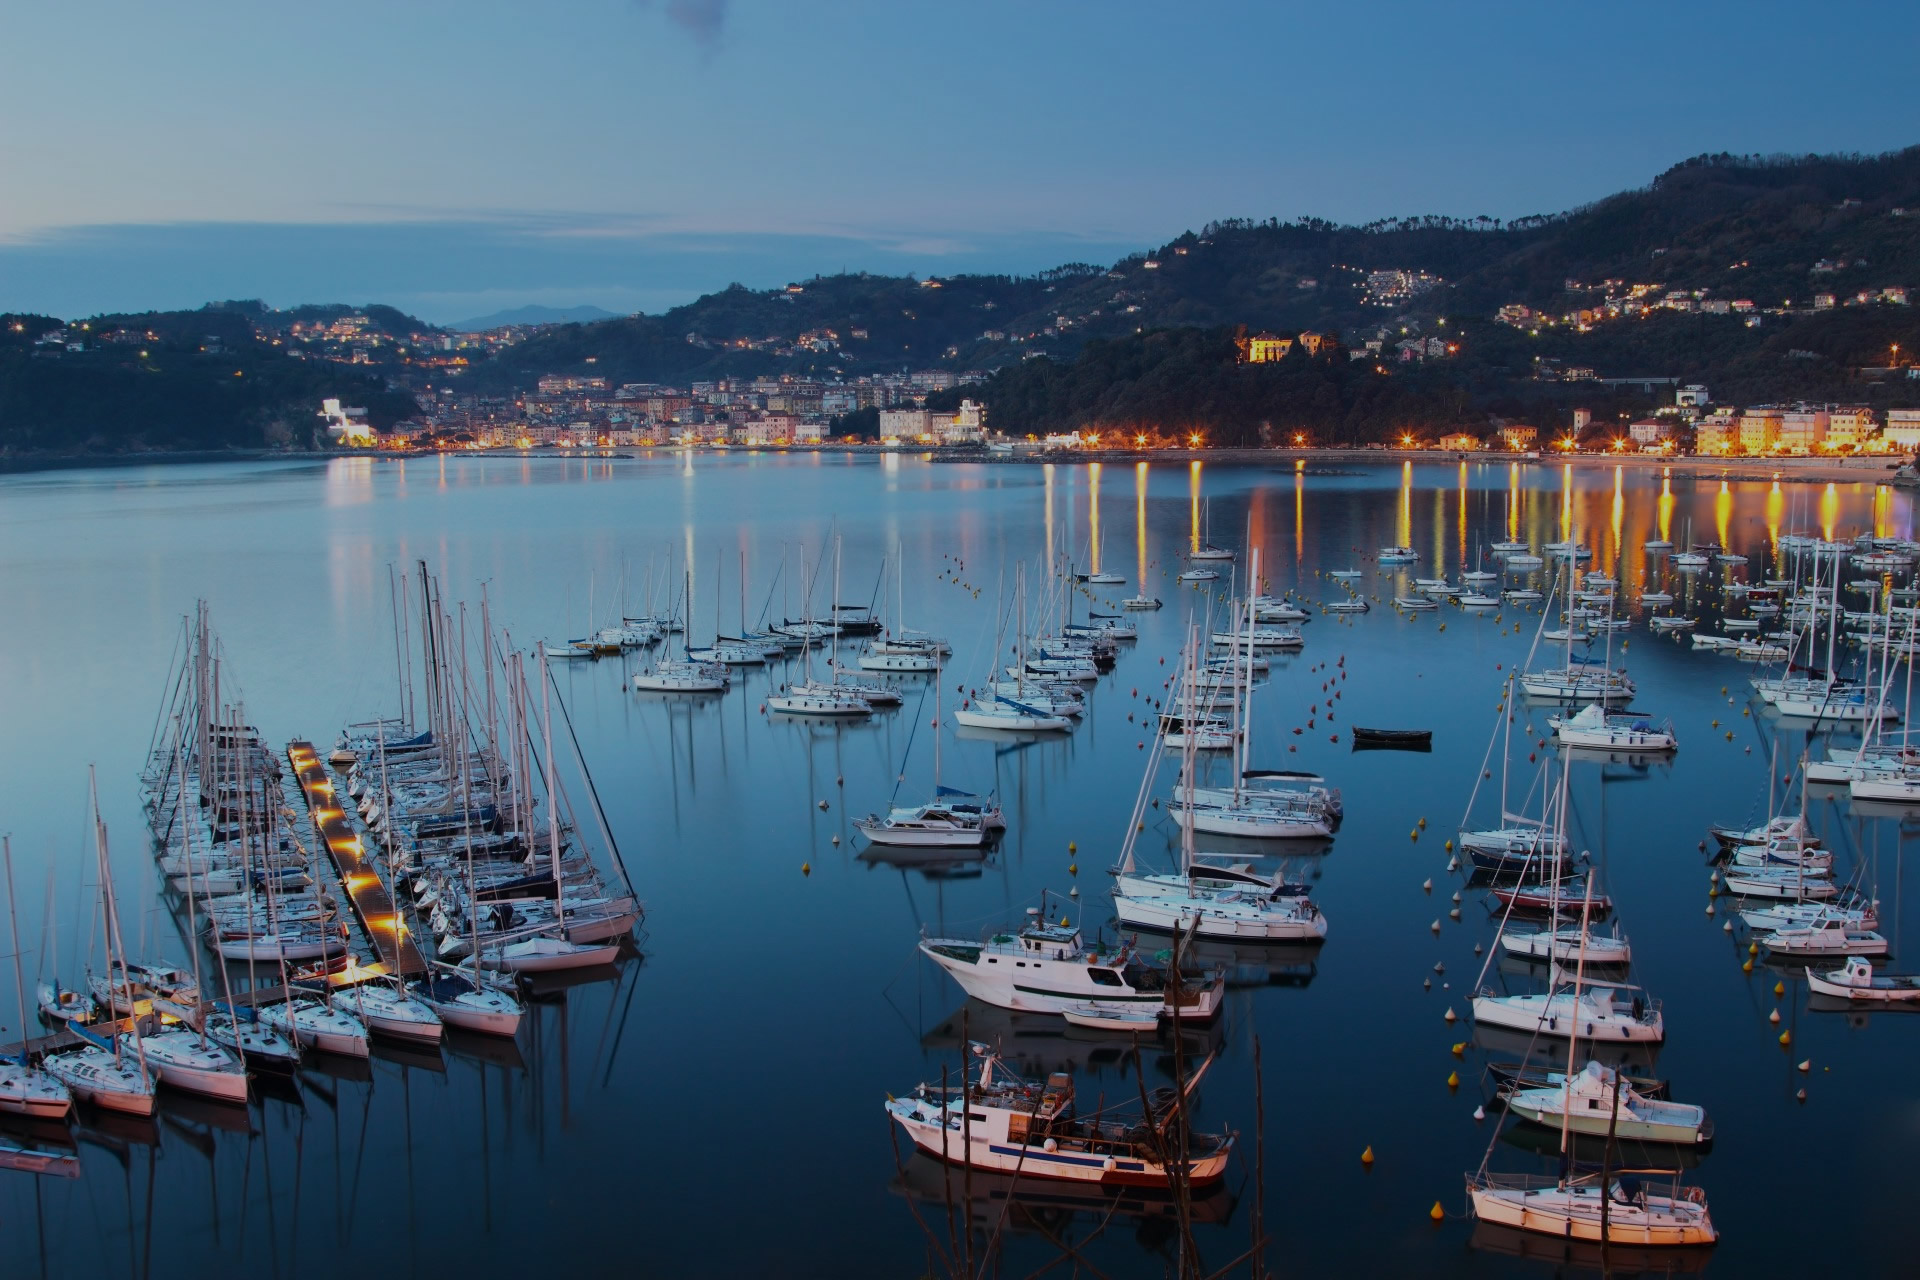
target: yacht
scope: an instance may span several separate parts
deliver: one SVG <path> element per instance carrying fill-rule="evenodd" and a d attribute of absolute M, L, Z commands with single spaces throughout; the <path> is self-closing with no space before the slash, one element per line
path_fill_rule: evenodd
<path fill-rule="evenodd" d="M 1209 1020 L 1219 1012 L 1225 989 L 1224 971 L 1212 968 L 1195 975 L 1183 974 L 1177 988 L 1168 972 L 1147 962 L 1131 945 L 1085 947 L 1078 928 L 1065 922 L 1049 923 L 1036 908 L 1028 908 L 1029 920 L 1015 933 L 995 932 L 982 941 L 922 937 L 918 948 L 958 982 L 967 995 L 999 1007 L 1021 1011 L 1061 1013 L 1069 1006 L 1089 1001 L 1163 1009 L 1184 1019 Z"/>

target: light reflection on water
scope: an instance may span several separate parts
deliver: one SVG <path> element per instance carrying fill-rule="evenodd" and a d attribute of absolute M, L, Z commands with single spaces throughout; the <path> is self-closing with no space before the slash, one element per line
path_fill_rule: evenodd
<path fill-rule="evenodd" d="M 942 775 L 1001 793 L 1011 829 L 985 865 L 896 866 L 861 857 L 849 820 L 928 785 L 933 707 L 923 681 L 870 725 L 812 726 L 761 715 L 772 672 L 719 701 L 647 703 L 624 690 L 629 661 L 569 666 L 560 686 L 649 910 L 644 962 L 539 1001 L 517 1046 L 457 1043 L 440 1059 L 386 1055 L 357 1069 L 331 1064 L 239 1114 L 172 1102 L 152 1129 L 84 1134 L 75 1183 L 0 1173 L 13 1274 L 331 1273 L 370 1265 L 473 1272 L 600 1263 L 671 1274 L 918 1274 L 928 1247 L 909 1204 L 938 1222 L 920 1166 L 896 1170 L 879 1101 L 960 1064 L 963 1002 L 912 953 L 919 928 L 966 933 L 1015 919 L 1041 888 L 1080 888 L 1091 929 L 1144 758 L 1140 743 L 1185 621 L 1220 596 L 1172 581 L 1204 527 L 1225 547 L 1252 533 L 1275 589 L 1331 596 L 1319 574 L 1408 543 L 1434 571 L 1459 572 L 1503 536 L 1585 540 L 1631 598 L 1656 583 L 1711 620 L 1721 573 L 1679 578 L 1642 549 L 1648 537 L 1717 536 L 1766 577 L 1781 532 L 1911 531 L 1912 498 L 1868 483 L 1827 486 L 1498 462 L 1387 467 L 1136 465 L 1131 505 L 1090 467 L 938 466 L 913 456 L 669 456 L 628 460 L 450 459 L 60 473 L 0 480 L 7 610 L 0 611 L 1 774 L 27 943 L 40 938 L 48 866 L 66 913 L 78 898 L 86 762 L 98 761 L 127 922 L 148 950 L 182 956 L 172 918 L 152 907 L 134 786 L 178 617 L 208 595 L 251 718 L 278 742 L 393 709 L 388 567 L 426 558 L 456 599 L 487 583 L 495 614 L 521 644 L 578 633 L 590 593 L 603 616 L 622 592 L 668 596 L 693 574 L 695 637 L 739 617 L 743 555 L 751 623 L 787 550 L 817 565 L 842 535 L 845 599 L 885 598 L 880 561 L 905 548 L 904 617 L 954 642 L 948 696 L 978 684 L 993 655 L 995 582 L 1025 563 L 1036 610 L 1049 546 L 1091 564 L 1098 520 L 1134 544 L 1129 584 L 1095 593 L 1103 604 L 1143 590 L 1168 602 L 1094 693 L 1086 723 L 1057 742 L 946 737 Z M 1371 615 L 1314 618 L 1303 655 L 1278 661 L 1255 720 L 1256 766 L 1322 768 L 1345 793 L 1349 817 L 1332 847 L 1293 859 L 1333 921 L 1323 952 L 1221 951 L 1236 980 L 1220 1023 L 1194 1034 L 1223 1056 L 1200 1093 L 1203 1125 L 1252 1131 L 1251 1037 L 1266 1057 L 1268 1222 L 1287 1224 L 1270 1257 L 1305 1271 L 1545 1274 L 1525 1263 L 1467 1250 L 1468 1223 L 1426 1224 L 1432 1201 L 1459 1210 L 1459 1173 L 1478 1164 L 1490 1127 L 1472 1122 L 1482 1058 L 1449 1053 L 1489 929 L 1475 893 L 1449 923 L 1444 849 L 1485 749 L 1501 672 L 1525 658 L 1536 616 L 1445 611 L 1408 621 L 1384 606 L 1414 575 L 1367 574 Z M 1671 1032 L 1659 1069 L 1715 1116 L 1719 1137 L 1696 1171 L 1727 1239 L 1715 1262 L 1734 1271 L 1816 1266 L 1828 1244 L 1775 1229 L 1782 1169 L 1845 1169 L 1856 1266 L 1885 1272 L 1914 1245 L 1901 1130 L 1920 1019 L 1810 1014 L 1791 975 L 1740 972 L 1744 951 L 1704 915 L 1706 874 L 1694 846 L 1707 823 L 1764 817 L 1769 754 L 1789 760 L 1806 737 L 1743 713 L 1745 668 L 1639 631 L 1624 646 L 1644 709 L 1675 719 L 1683 746 L 1672 762 L 1583 763 L 1573 778 L 1575 840 L 1596 855 Z M 1026 1070 L 1079 1069 L 1088 1096 L 1135 1090 L 1128 1045 L 974 1006 L 963 1034 L 1001 1039 Z M 1907 822 L 1815 793 L 1809 805 L 1830 845 L 1878 885 L 1898 948 Z M 1087 1207 L 1019 1200 L 1006 1272 L 1026 1274 L 1094 1231 Z M 1166 1231 L 1147 1205 L 1086 1245 L 1106 1274 L 1159 1270 Z M 1245 1246 L 1251 1182 L 1241 1167 L 1199 1236 L 1221 1263 Z M 1433 754 L 1347 753 L 1352 724 L 1433 727 Z M 1141 856 L 1165 861 L 1176 835 L 1155 813 Z M 1149 1084 L 1165 1079 L 1171 1056 L 1158 1044 L 1143 1054 Z M 1767 1021 L 1778 976 L 1790 1053 Z M 1500 1168 L 1552 1167 L 1503 1143 Z M 69 922 L 62 951 L 85 947 L 85 927 Z"/>

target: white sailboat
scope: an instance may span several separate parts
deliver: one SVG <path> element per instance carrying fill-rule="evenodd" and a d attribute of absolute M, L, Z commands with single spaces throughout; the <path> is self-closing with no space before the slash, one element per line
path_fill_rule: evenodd
<path fill-rule="evenodd" d="M 632 687 L 638 692 L 650 692 L 680 694 L 701 694 L 725 692 L 731 683 L 731 669 L 725 661 L 697 661 L 690 650 L 684 650 L 686 656 L 682 659 L 666 658 L 634 674 L 631 678 Z M 691 572 L 685 575 L 686 608 L 691 613 Z"/>
<path fill-rule="evenodd" d="M 866 718 L 872 714 L 872 706 L 865 698 L 839 683 L 838 634 L 837 628 L 831 637 L 830 666 L 834 678 L 827 682 L 815 681 L 810 674 L 811 647 L 803 655 L 803 681 L 767 698 L 767 708 L 774 713 L 794 716 L 839 719 Z M 835 539 L 834 599 L 840 595 L 840 559 L 839 540 Z M 803 548 L 803 573 L 805 560 Z"/>
<path fill-rule="evenodd" d="M 970 728 L 1023 732 L 1051 732 L 1071 730 L 1073 722 L 1071 717 L 1017 698 L 999 693 L 992 669 L 1003 639 L 1002 633 L 996 630 L 994 656 L 990 656 L 987 687 L 972 702 L 964 702 L 953 714 L 957 724 Z M 1017 627 L 1018 679 L 1026 680 L 1024 566 L 1020 567 L 1017 583 Z"/>
<path fill-rule="evenodd" d="M 936 713 L 931 727 L 934 735 L 933 799 L 918 805 L 891 807 L 885 817 L 873 813 L 853 824 L 872 843 L 890 846 L 946 848 L 977 848 L 985 846 L 1006 824 L 999 805 L 992 799 L 941 785 L 942 693 L 937 669 L 935 673 Z"/>

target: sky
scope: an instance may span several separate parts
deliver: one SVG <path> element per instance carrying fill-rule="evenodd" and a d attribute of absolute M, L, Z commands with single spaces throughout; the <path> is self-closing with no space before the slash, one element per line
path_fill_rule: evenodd
<path fill-rule="evenodd" d="M 0 309 L 72 316 L 258 296 L 272 304 L 385 301 L 441 324 L 525 303 L 657 311 L 736 281 L 762 288 L 841 268 L 890 272 L 1033 271 L 1068 261 L 1106 262 L 1221 218 L 1313 215 L 1351 222 L 1425 213 L 1508 218 L 1560 210 L 1646 183 L 1669 165 L 1699 152 L 1878 152 L 1920 143 L 1920 81 L 1902 63 L 1920 43 L 1920 5 L 1756 2 L 1525 4 L 1176 4 L 895 0 L 584 0 L 289 4 L 91 0 L 86 5 L 7 4 L 0 54 Z"/>

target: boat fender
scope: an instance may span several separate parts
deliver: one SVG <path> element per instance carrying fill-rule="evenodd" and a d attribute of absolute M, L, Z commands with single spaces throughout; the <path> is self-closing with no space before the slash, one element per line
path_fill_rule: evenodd
<path fill-rule="evenodd" d="M 1116 1169 L 1117 1163 L 1114 1157 L 1110 1155 L 1104 1159 L 1102 1166 L 1104 1171 L 1111 1172 Z"/>
<path fill-rule="evenodd" d="M 1045 1140 L 1042 1148 L 1049 1153 L 1057 1152 L 1058 1144 L 1056 1139 L 1050 1137 Z"/>

